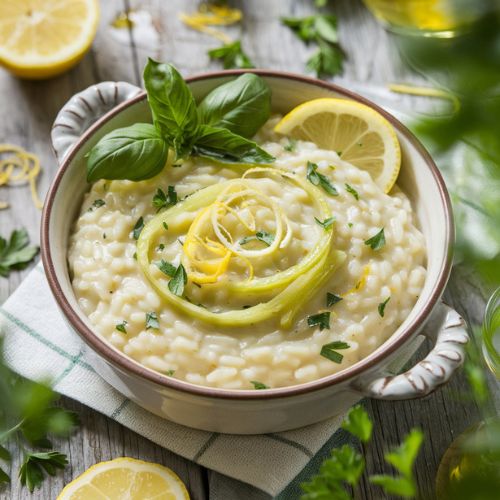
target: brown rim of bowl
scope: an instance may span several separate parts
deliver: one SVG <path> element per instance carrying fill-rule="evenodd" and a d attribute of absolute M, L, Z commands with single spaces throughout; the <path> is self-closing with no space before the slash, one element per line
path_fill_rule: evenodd
<path fill-rule="evenodd" d="M 438 186 L 447 221 L 446 246 L 446 256 L 428 300 L 412 324 L 408 325 L 395 339 L 390 339 L 363 360 L 337 373 L 314 381 L 299 385 L 262 391 L 220 389 L 195 385 L 160 374 L 141 365 L 113 347 L 87 327 L 69 303 L 56 277 L 49 242 L 49 222 L 55 196 L 63 175 L 76 154 L 94 132 L 124 109 L 146 98 L 145 92 L 115 107 L 86 130 L 67 155 L 59 168 L 47 194 L 42 215 L 41 228 L 41 241 L 42 259 L 50 288 L 59 306 L 80 337 L 107 361 L 117 368 L 130 372 L 134 375 L 163 387 L 194 395 L 214 398 L 240 400 L 262 400 L 293 396 L 323 389 L 334 384 L 344 382 L 360 374 L 394 352 L 418 331 L 437 303 L 443 292 L 451 271 L 452 259 L 451 245 L 454 240 L 454 229 L 450 199 L 443 179 L 435 163 L 418 139 L 397 119 L 367 99 L 334 84 L 296 74 L 277 71 L 256 69 L 254 70 L 227 70 L 196 75 L 185 80 L 189 83 L 231 76 L 237 76 L 243 73 L 252 72 L 265 77 L 292 80 L 304 83 L 328 90 L 365 104 L 379 112 L 397 129 L 402 133 L 419 152 L 429 167 Z"/>

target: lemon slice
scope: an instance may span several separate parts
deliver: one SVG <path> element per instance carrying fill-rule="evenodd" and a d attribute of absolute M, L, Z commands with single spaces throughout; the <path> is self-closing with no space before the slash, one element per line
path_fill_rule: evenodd
<path fill-rule="evenodd" d="M 89 48 L 96 33 L 99 15 L 98 0 L 0 0 L 0 63 L 15 75 L 23 78 L 38 79 L 47 78 L 62 73 L 78 62 Z"/>
<path fill-rule="evenodd" d="M 275 127 L 276 132 L 287 135 L 300 140 L 312 141 L 321 148 L 336 151 L 342 159 L 368 172 L 384 192 L 389 192 L 396 180 L 400 169 L 401 159 L 401 153 L 399 143 L 394 129 L 386 119 L 370 107 L 351 100 L 332 98 L 320 98 L 303 103 L 295 108 L 285 116 L 281 120 Z"/>
<path fill-rule="evenodd" d="M 57 500 L 140 500 L 189 500 L 189 495 L 183 483 L 177 475 L 170 469 L 161 465 L 125 457 L 99 463 L 93 466 L 66 486 L 57 498 Z"/>

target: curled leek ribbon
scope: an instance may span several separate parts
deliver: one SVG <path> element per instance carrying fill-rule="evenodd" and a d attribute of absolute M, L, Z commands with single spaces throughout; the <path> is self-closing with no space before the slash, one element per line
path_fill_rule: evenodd
<path fill-rule="evenodd" d="M 144 274 L 158 294 L 175 308 L 192 317 L 216 326 L 231 327 L 246 326 L 277 317 L 282 328 L 290 328 L 303 304 L 313 297 L 345 260 L 345 254 L 332 248 L 332 230 L 324 231 L 312 249 L 296 264 L 271 276 L 254 277 L 250 258 L 271 254 L 287 246 L 291 239 L 291 230 L 287 219 L 279 206 L 269 197 L 264 195 L 254 188 L 249 181 L 249 176 L 272 177 L 293 183 L 303 189 L 322 220 L 331 217 L 330 210 L 321 193 L 317 188 L 294 174 L 279 169 L 263 167 L 248 170 L 241 179 L 225 181 L 200 190 L 173 207 L 156 215 L 143 229 L 137 243 L 137 260 Z M 187 231 L 182 260 L 188 269 L 188 280 L 197 283 L 209 283 L 215 286 L 219 284 L 236 296 L 257 295 L 261 293 L 278 292 L 269 300 L 247 308 L 216 313 L 174 294 L 153 274 L 150 256 L 155 241 L 164 230 L 165 222 L 172 231 Z M 276 232 L 273 240 L 266 248 L 245 250 L 241 242 L 234 242 L 232 236 L 222 223 L 224 215 L 231 213 L 243 227 L 250 231 L 255 231 L 255 220 L 250 210 L 245 218 L 242 213 L 230 205 L 238 199 L 244 204 L 264 207 L 273 215 Z M 245 280 L 218 280 L 227 270 L 231 259 L 235 259 L 249 269 Z M 199 232 L 210 226 L 219 241 L 200 237 Z M 205 255 L 203 259 L 198 256 L 199 251 Z"/>

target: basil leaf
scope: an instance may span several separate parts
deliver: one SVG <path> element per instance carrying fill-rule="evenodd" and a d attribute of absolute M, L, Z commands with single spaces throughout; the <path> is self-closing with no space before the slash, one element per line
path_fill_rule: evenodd
<path fill-rule="evenodd" d="M 174 149 L 177 159 L 185 157 L 190 153 L 193 141 L 196 135 L 199 121 L 195 101 L 191 91 L 179 73 L 171 64 L 159 63 L 149 58 L 144 71 L 144 81 L 147 92 L 147 97 L 152 113 L 155 126 Z"/>
<path fill-rule="evenodd" d="M 253 68 L 254 66 L 248 55 L 244 52 L 241 46 L 241 41 L 237 39 L 237 41 L 223 45 L 223 46 L 210 50 L 207 53 L 212 60 L 221 60 L 223 63 L 224 69 L 239 68 Z"/>
<path fill-rule="evenodd" d="M 133 181 L 145 180 L 158 174 L 163 168 L 167 160 L 168 152 L 167 144 L 153 125 L 144 123 L 137 123 L 129 127 L 116 129 L 104 136 L 90 151 L 87 156 L 87 182 L 94 182 L 100 179 L 125 179 Z"/>
<path fill-rule="evenodd" d="M 193 154 L 199 156 L 209 158 L 224 163 L 249 164 L 268 164 L 273 162 L 275 158 L 262 149 L 254 142 L 233 133 L 226 129 L 202 125 L 200 128 L 200 135 L 197 140 L 193 149 Z"/>
<path fill-rule="evenodd" d="M 256 133 L 269 118 L 271 111 L 271 90 L 262 78 L 252 73 L 246 73 L 231 81 L 216 88 L 207 95 L 199 105 L 199 112 L 201 123 L 219 128 L 225 128 L 234 133 L 247 138 L 253 137 Z"/>
<path fill-rule="evenodd" d="M 181 297 L 184 291 L 184 287 L 187 282 L 187 275 L 184 268 L 181 263 L 177 268 L 173 278 L 169 281 L 168 286 L 169 290 L 174 294 Z"/>
<path fill-rule="evenodd" d="M 385 238 L 384 229 L 383 227 L 379 232 L 372 237 L 364 241 L 364 245 L 370 246 L 371 249 L 376 251 L 379 250 L 384 247 L 386 242 Z"/>

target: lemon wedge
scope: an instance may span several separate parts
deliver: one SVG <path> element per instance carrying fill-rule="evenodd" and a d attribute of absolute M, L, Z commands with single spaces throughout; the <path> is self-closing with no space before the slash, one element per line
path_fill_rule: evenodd
<path fill-rule="evenodd" d="M 336 151 L 342 159 L 362 169 L 367 171 L 384 192 L 389 192 L 396 180 L 399 173 L 401 161 L 401 154 L 400 147 L 396 133 L 391 124 L 382 116 L 370 107 L 352 100 L 333 98 L 321 98 L 305 102 L 298 106 L 281 119 L 275 127 L 276 132 L 301 140 L 312 141 L 321 148 Z"/>
<path fill-rule="evenodd" d="M 64 72 L 80 60 L 91 45 L 96 32 L 99 16 L 98 0 L 0 0 L 0 64 L 7 68 L 13 74 L 22 78 L 35 79 L 48 78 Z"/>
<path fill-rule="evenodd" d="M 108 499 L 119 500 L 189 500 L 189 495 L 184 484 L 176 474 L 168 468 L 154 463 L 124 457 L 99 463 L 93 466 L 66 486 L 56 500 L 104 500 Z"/>

